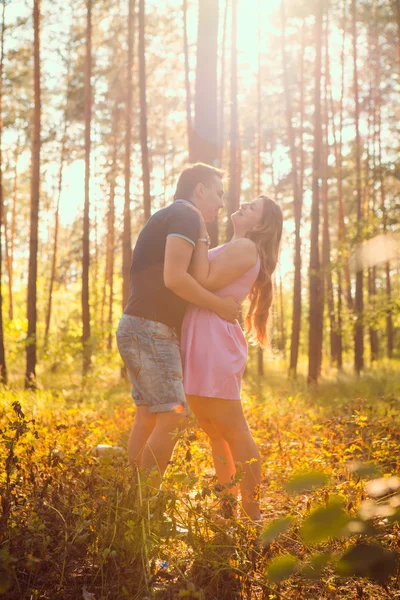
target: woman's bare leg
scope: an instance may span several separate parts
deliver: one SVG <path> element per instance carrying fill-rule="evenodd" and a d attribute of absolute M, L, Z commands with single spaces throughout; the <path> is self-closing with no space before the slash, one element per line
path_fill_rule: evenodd
<path fill-rule="evenodd" d="M 209 437 L 212 451 L 213 460 L 219 483 L 223 485 L 230 484 L 233 482 L 236 474 L 236 468 L 229 445 L 226 441 L 212 424 L 210 420 L 199 417 L 198 420 L 200 426 L 207 435 Z M 237 498 L 239 489 L 237 485 L 229 487 L 227 485 L 226 492 Z"/>
<path fill-rule="evenodd" d="M 243 509 L 249 518 L 253 520 L 260 520 L 259 496 L 261 477 L 261 462 L 258 449 L 251 434 L 241 406 L 239 401 L 200 397 L 189 396 L 188 401 L 199 422 L 208 420 L 213 427 L 228 444 L 234 461 L 241 464 L 244 476 L 240 483 Z"/>

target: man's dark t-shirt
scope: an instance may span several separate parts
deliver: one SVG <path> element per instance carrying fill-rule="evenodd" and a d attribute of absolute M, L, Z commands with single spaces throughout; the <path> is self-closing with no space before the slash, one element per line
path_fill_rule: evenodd
<path fill-rule="evenodd" d="M 166 241 L 168 236 L 175 236 L 183 238 L 195 245 L 199 235 L 200 221 L 197 213 L 177 200 L 169 206 L 158 211 L 151 217 L 139 235 L 134 251 L 130 274 L 130 297 L 123 313 L 163 323 L 170 327 L 180 329 L 187 303 L 164 286 L 163 272 L 164 266 Z"/>

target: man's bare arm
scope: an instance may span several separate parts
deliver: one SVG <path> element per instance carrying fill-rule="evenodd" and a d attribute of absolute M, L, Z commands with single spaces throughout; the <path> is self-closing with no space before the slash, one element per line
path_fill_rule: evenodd
<path fill-rule="evenodd" d="M 220 317 L 231 322 L 235 321 L 238 315 L 239 309 L 239 304 L 234 298 L 221 298 L 203 288 L 188 272 L 188 270 L 193 251 L 193 245 L 189 242 L 182 238 L 174 236 L 169 236 L 166 243 L 164 267 L 164 283 L 167 288 L 186 301 L 217 313 Z"/>

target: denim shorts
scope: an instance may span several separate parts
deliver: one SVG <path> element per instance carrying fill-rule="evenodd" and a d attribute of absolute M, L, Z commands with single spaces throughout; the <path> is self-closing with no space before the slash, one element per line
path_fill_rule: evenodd
<path fill-rule="evenodd" d="M 183 385 L 183 377 L 179 338 L 173 329 L 162 323 L 124 314 L 121 319 L 116 334 L 118 349 L 127 369 L 132 386 L 132 396 L 137 406 L 147 406 L 151 413 L 173 411 L 187 415 L 187 405 Z"/>

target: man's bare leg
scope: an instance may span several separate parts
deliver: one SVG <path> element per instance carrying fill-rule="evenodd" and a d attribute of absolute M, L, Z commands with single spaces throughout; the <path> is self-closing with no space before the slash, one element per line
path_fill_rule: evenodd
<path fill-rule="evenodd" d="M 156 415 L 150 412 L 147 406 L 137 406 L 134 423 L 129 436 L 128 445 L 128 451 L 129 461 L 132 467 L 142 467 L 142 453 L 146 443 L 150 436 L 156 424 Z"/>
<path fill-rule="evenodd" d="M 155 488 L 160 487 L 162 478 L 170 460 L 175 446 L 178 439 L 178 433 L 184 429 L 186 425 L 187 418 L 181 414 L 173 411 L 161 412 L 156 414 L 156 424 L 148 439 L 142 454 L 141 465 L 144 471 L 148 473 L 152 473 L 152 483 Z"/>

